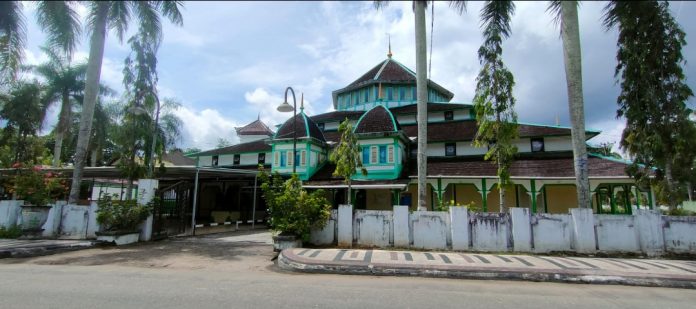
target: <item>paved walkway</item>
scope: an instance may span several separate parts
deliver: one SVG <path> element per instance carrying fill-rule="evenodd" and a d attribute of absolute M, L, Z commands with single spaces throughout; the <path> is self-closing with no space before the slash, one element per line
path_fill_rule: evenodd
<path fill-rule="evenodd" d="M 0 258 L 19 257 L 25 257 L 49 254 L 66 251 L 77 250 L 91 247 L 95 245 L 94 241 L 81 240 L 26 240 L 0 239 Z"/>
<path fill-rule="evenodd" d="M 696 261 L 643 259 L 594 258 L 537 256 L 444 252 L 426 252 L 374 250 L 328 249 L 307 249 L 299 248 L 283 250 L 278 259 L 279 266 L 288 270 L 304 272 L 354 274 L 419 276 L 476 279 L 503 279 L 544 281 L 615 284 L 696 288 Z"/>

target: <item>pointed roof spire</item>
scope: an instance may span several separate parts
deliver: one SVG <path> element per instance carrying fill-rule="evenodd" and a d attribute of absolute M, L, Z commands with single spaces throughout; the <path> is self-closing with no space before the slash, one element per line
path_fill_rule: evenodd
<path fill-rule="evenodd" d="M 392 55 L 393 55 L 391 49 L 390 34 L 388 34 L 388 52 L 387 57 L 391 59 Z"/>
<path fill-rule="evenodd" d="M 303 91 L 301 94 L 301 104 L 300 109 L 302 113 L 304 109 L 303 100 Z"/>
<path fill-rule="evenodd" d="M 260 120 L 260 113 L 259 111 L 257 118 L 257 120 Z"/>

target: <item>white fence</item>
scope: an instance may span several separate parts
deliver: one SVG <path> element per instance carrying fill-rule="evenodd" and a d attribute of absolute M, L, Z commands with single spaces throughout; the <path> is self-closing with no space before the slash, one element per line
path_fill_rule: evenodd
<path fill-rule="evenodd" d="M 92 201 L 89 205 L 74 205 L 59 201 L 51 206 L 45 224 L 41 227 L 43 230 L 41 236 L 47 238 L 76 239 L 83 239 L 96 238 L 96 232 L 101 231 L 101 228 L 96 220 L 98 205 L 96 201 Z M 7 228 L 13 226 L 22 226 L 21 206 L 25 202 L 21 200 L 0 200 L 0 226 Z M 138 203 L 142 204 L 146 204 L 151 201 L 158 184 L 157 180 L 147 179 L 139 179 L 139 190 Z M 151 239 L 152 233 L 152 215 L 140 226 L 140 241 L 147 241 Z"/>
<path fill-rule="evenodd" d="M 509 213 L 472 213 L 463 207 L 451 207 L 448 212 L 416 211 L 410 213 L 407 206 L 394 206 L 394 211 L 353 210 L 350 205 L 341 205 L 332 215 L 326 227 L 312 232 L 311 242 L 317 245 L 329 245 L 350 246 L 354 244 L 361 247 L 389 247 L 443 250 L 504 252 L 508 251 L 540 253 L 557 252 L 604 253 L 640 253 L 655 257 L 667 253 L 696 254 L 696 217 L 682 217 L 662 216 L 657 211 L 636 210 L 634 215 L 593 215 L 591 209 L 572 209 L 569 214 L 531 214 L 527 208 L 511 208 Z"/>

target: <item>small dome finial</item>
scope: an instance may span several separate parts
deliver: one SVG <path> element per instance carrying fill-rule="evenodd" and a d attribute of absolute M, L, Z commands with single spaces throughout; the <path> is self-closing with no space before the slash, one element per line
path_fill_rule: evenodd
<path fill-rule="evenodd" d="M 390 34 L 388 34 L 388 51 L 387 55 L 391 60 L 392 54 L 393 56 L 391 49 Z"/>

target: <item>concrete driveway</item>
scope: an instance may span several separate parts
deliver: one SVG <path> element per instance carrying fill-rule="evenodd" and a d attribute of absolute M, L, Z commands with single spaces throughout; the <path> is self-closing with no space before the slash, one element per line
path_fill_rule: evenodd
<path fill-rule="evenodd" d="M 160 241 L 141 243 L 116 247 L 112 246 L 100 247 L 54 255 L 22 259 L 6 259 L 0 260 L 0 264 L 8 264 L 23 263 L 45 265 L 81 265 L 85 266 L 106 265 L 157 268 L 230 270 L 265 268 L 272 263 L 271 260 L 275 255 L 272 249 L 271 233 L 267 230 L 248 230 L 192 237 L 172 238 Z"/>

